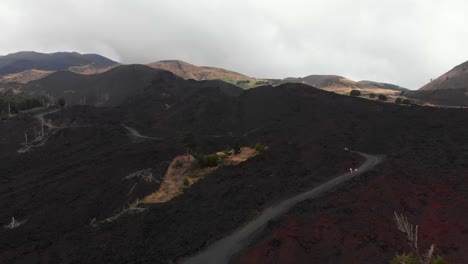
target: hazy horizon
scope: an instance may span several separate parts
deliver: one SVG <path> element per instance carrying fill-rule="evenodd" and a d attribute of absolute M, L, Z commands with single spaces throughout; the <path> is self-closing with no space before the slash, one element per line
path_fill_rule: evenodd
<path fill-rule="evenodd" d="M 340 75 L 355 80 L 368 80 L 391 83 L 415 90 L 468 59 L 462 47 L 468 39 L 464 10 L 468 10 L 468 2 L 456 0 L 435 3 L 421 0 L 373 1 L 368 0 L 348 1 L 305 1 L 301 0 L 285 1 L 229 1 L 213 0 L 168 2 L 164 1 L 114 1 L 106 0 L 73 2 L 53 0 L 49 1 L 7 0 L 0 3 L 0 30 L 7 41 L 0 43 L 0 55 L 24 51 L 32 51 L 48 53 L 62 51 L 75 51 L 81 53 L 96 53 L 125 64 L 142 64 L 162 60 L 180 60 L 197 65 L 223 68 L 258 78 L 271 78 L 302 77 L 312 74 Z"/>

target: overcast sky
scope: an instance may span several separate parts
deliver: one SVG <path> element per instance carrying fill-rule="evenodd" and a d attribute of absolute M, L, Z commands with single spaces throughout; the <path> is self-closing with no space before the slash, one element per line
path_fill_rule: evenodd
<path fill-rule="evenodd" d="M 74 51 L 82 53 L 98 53 L 123 63 L 145 63 L 166 59 L 180 59 L 197 65 L 216 66 L 240 72 L 255 77 L 281 78 L 291 76 L 304 76 L 312 74 L 334 74 L 346 76 L 354 80 L 374 80 L 388 82 L 415 89 L 468 59 L 468 1 L 461 0 L 261 0 L 42 0 L 0 0 L 0 55 L 26 50 L 43 52 Z"/>

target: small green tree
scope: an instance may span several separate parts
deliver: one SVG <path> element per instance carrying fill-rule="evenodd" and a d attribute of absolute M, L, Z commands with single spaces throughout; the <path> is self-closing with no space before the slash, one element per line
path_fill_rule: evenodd
<path fill-rule="evenodd" d="M 362 93 L 358 90 L 351 90 L 350 95 L 351 96 L 360 96 L 361 94 Z"/>
<path fill-rule="evenodd" d="M 187 179 L 189 178 L 184 178 L 184 179 L 183 183 L 184 187 L 188 187 L 190 184 L 189 180 Z"/>
<path fill-rule="evenodd" d="M 378 99 L 382 101 L 386 101 L 387 100 L 387 96 L 383 95 L 384 94 L 379 94 L 378 97 Z"/>
<path fill-rule="evenodd" d="M 254 148 L 255 148 L 255 149 L 257 152 L 262 153 L 265 151 L 265 146 L 263 144 L 259 143 L 257 143 Z"/>
<path fill-rule="evenodd" d="M 220 159 L 218 155 L 214 154 L 209 154 L 211 155 L 200 155 L 197 157 L 196 164 L 194 164 L 200 168 L 213 167 L 219 166 Z"/>
<path fill-rule="evenodd" d="M 174 168 L 181 168 L 183 165 L 182 161 L 178 159 L 177 159 L 174 164 L 173 167 Z"/>

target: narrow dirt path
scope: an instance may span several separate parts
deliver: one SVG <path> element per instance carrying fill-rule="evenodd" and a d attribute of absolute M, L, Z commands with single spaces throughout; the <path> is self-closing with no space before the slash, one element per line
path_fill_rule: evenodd
<path fill-rule="evenodd" d="M 236 253 L 243 249 L 247 245 L 254 234 L 260 230 L 270 221 L 285 213 L 298 203 L 307 199 L 315 198 L 334 188 L 340 184 L 366 172 L 381 162 L 384 157 L 361 153 L 357 153 L 363 156 L 366 160 L 356 171 L 343 174 L 310 190 L 285 200 L 276 205 L 266 209 L 255 219 L 243 227 L 239 229 L 230 235 L 216 242 L 204 251 L 183 261 L 183 263 L 190 264 L 219 264 L 228 263 L 231 257 Z"/>
<path fill-rule="evenodd" d="M 61 127 L 53 126 L 50 122 L 46 122 L 44 116 L 50 114 L 60 111 L 62 109 L 56 109 L 54 110 L 53 110 L 39 114 L 33 116 L 40 121 L 38 122 L 41 122 L 41 125 L 43 125 L 49 128 L 50 129 L 57 129 Z"/>
<path fill-rule="evenodd" d="M 140 134 L 137 130 L 130 127 L 126 126 L 122 124 L 122 128 L 123 127 L 127 130 L 128 130 L 130 136 L 131 136 L 135 138 L 147 139 L 154 140 L 163 140 L 164 138 L 153 137 L 147 136 Z"/>

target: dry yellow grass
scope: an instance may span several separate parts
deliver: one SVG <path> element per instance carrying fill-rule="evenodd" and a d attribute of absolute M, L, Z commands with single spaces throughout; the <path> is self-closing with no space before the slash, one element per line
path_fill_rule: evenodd
<path fill-rule="evenodd" d="M 367 88 L 357 88 L 338 86 L 327 86 L 329 87 L 324 87 L 320 88 L 320 89 L 336 93 L 342 95 L 350 95 L 351 90 L 355 89 L 360 91 L 361 92 L 361 96 L 360 97 L 365 99 L 372 100 L 378 100 L 377 95 L 381 94 L 385 95 L 387 97 L 387 101 L 386 102 L 392 103 L 398 98 L 406 99 L 405 98 L 407 97 L 399 95 L 402 92 L 388 89 L 371 87 Z M 369 95 L 371 94 L 375 94 L 377 96 L 374 98 L 370 98 Z M 407 98 L 413 101 L 415 101 L 413 99 L 409 98 Z"/>
<path fill-rule="evenodd" d="M 192 168 L 192 163 L 194 160 L 193 156 L 188 157 L 186 156 L 179 156 L 173 159 L 165 175 L 164 180 L 159 189 L 159 190 L 149 195 L 143 199 L 142 203 L 163 203 L 169 201 L 183 193 L 184 188 L 187 188 L 194 183 L 202 179 L 220 167 L 226 165 L 228 166 L 237 165 L 258 154 L 254 149 L 247 147 L 243 147 L 239 154 L 227 156 L 221 166 L 214 167 L 195 169 Z M 184 179 L 188 179 L 189 185 L 184 187 Z M 224 153 L 220 152 L 216 154 L 219 156 L 225 155 Z"/>
<path fill-rule="evenodd" d="M 8 82 L 25 83 L 43 78 L 52 73 L 53 73 L 53 71 L 49 71 L 32 69 L 30 70 L 25 71 L 18 73 L 8 74 L 4 76 L 0 77 L 0 82 Z"/>

